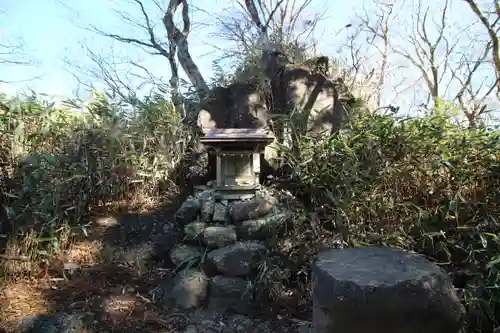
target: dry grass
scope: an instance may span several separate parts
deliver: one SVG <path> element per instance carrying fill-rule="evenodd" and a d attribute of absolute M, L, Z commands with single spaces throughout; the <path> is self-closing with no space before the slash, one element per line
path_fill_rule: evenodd
<path fill-rule="evenodd" d="M 46 276 L 41 279 L 26 279 L 17 282 L 11 281 L 4 285 L 0 294 L 0 326 L 11 330 L 19 320 L 27 315 L 48 314 L 59 311 L 87 313 L 93 320 L 93 328 L 100 332 L 106 332 L 112 329 L 132 328 L 142 332 L 178 332 L 185 324 L 184 314 L 170 311 L 167 313 L 162 309 L 156 306 L 148 297 L 149 287 L 159 282 L 165 277 L 160 273 L 152 273 L 139 279 L 135 279 L 135 274 L 128 268 L 109 265 L 96 265 L 92 267 L 83 269 L 69 280 L 62 279 L 57 276 Z"/>
<path fill-rule="evenodd" d="M 3 263 L 3 270 L 6 277 L 0 296 L 0 326 L 11 330 L 19 320 L 25 316 L 40 314 L 48 314 L 58 311 L 70 312 L 74 311 L 86 313 L 93 319 L 93 326 L 99 332 L 105 332 L 119 328 L 123 329 L 127 328 L 145 332 L 178 332 L 185 324 L 185 319 L 182 313 L 171 312 L 167 313 L 153 303 L 149 296 L 150 288 L 166 280 L 165 271 L 150 271 L 138 273 L 136 267 L 108 263 L 114 260 L 102 254 L 105 247 L 99 239 L 81 240 L 69 245 L 67 250 L 52 258 L 50 262 L 42 261 L 32 261 L 26 256 L 26 261 L 8 260 Z M 31 238 L 25 237 L 21 243 L 9 242 L 8 255 L 27 254 L 26 249 L 34 248 L 30 242 Z M 117 220 L 108 215 L 95 218 L 100 231 L 94 234 L 100 234 L 115 224 L 106 222 Z M 64 268 L 67 263 L 77 264 L 78 268 L 72 275 Z"/>
<path fill-rule="evenodd" d="M 44 103 L 36 101 L 25 102 L 14 99 L 23 112 L 10 112 L 0 125 L 0 132 L 5 133 L 1 138 L 0 153 L 19 174 L 8 175 L 16 182 L 4 188 L 8 193 L 2 193 L 0 205 L 15 212 L 15 225 L 4 250 L 0 256 L 0 275 L 5 287 L 12 286 L 12 292 L 2 296 L 2 310 L 9 303 L 9 309 L 0 313 L 2 325 L 12 323 L 22 316 L 64 310 L 80 309 L 94 313 L 94 299 L 109 304 L 98 312 L 110 313 L 109 320 L 103 317 L 97 321 L 105 332 L 116 320 L 118 326 L 134 326 L 125 322 L 140 322 L 138 329 L 154 316 L 156 310 L 142 295 L 157 276 L 140 265 L 123 267 L 118 265 L 113 239 L 101 239 L 119 229 L 116 216 L 133 211 L 138 214 L 175 203 L 180 192 L 172 182 L 183 174 L 184 166 L 181 162 L 192 139 L 190 128 L 183 126 L 180 118 L 174 107 L 159 96 L 135 106 L 141 110 L 134 119 L 128 119 L 127 126 L 115 135 L 111 135 L 115 122 L 105 117 L 99 120 L 94 117 L 57 109 L 50 110 L 51 115 L 49 123 L 40 124 L 40 113 L 45 111 Z M 114 115 L 114 107 L 104 95 L 97 94 L 87 106 L 88 115 Z M 170 331 L 172 324 L 163 322 L 141 331 Z M 26 132 L 21 141 L 10 129 L 22 126 Z M 66 271 L 69 262 L 81 268 L 70 277 Z M 119 295 L 114 289 L 117 285 L 135 291 Z M 30 163 L 19 169 L 19 160 L 31 156 Z M 38 130 L 46 125 L 53 129 L 47 133 Z M 0 95 L 1 102 L 11 103 Z M 134 236 L 116 235 L 121 239 Z M 23 234 L 12 237 L 21 230 L 25 230 Z M 27 291 L 20 290 L 22 284 Z"/>
<path fill-rule="evenodd" d="M 142 193 L 138 192 L 140 193 L 135 193 L 132 197 L 122 200 L 117 200 L 107 203 L 100 209 L 104 209 L 107 213 L 108 211 L 119 212 L 132 212 L 130 211 L 138 212 L 142 212 L 149 211 L 153 210 L 158 207 L 164 203 L 163 199 L 159 197 L 155 197 L 151 195 Z"/>
<path fill-rule="evenodd" d="M 2 285 L 2 292 L 0 292 L 0 325 L 6 328 L 11 328 L 22 318 L 27 315 L 42 314 L 50 312 L 50 306 L 43 294 L 43 286 L 41 285 L 41 281 L 34 279 L 26 279 L 18 282 L 10 281 Z"/>
<path fill-rule="evenodd" d="M 103 242 L 103 236 L 107 230 L 118 226 L 120 213 L 132 210 L 142 213 L 165 203 L 156 198 L 137 196 L 134 201 L 114 202 L 98 209 L 92 214 L 92 227 L 88 236 L 83 239 L 72 237 L 69 232 L 61 234 L 61 243 L 65 250 L 53 252 L 46 259 L 37 252 L 39 245 L 37 233 L 32 232 L 16 238 L 9 239 L 4 257 L 0 261 L 4 284 L 0 296 L 0 326 L 10 330 L 24 316 L 40 314 L 48 314 L 58 311 L 70 312 L 75 311 L 87 313 L 93 319 L 96 330 L 102 332 L 126 328 L 144 332 L 179 332 L 185 324 L 184 314 L 170 311 L 166 313 L 151 301 L 149 294 L 151 288 L 168 278 L 165 271 L 148 270 L 134 265 L 120 265 L 110 245 Z M 68 263 L 76 264 L 77 269 L 71 274 L 66 270 Z"/>
<path fill-rule="evenodd" d="M 67 262 L 75 263 L 81 265 L 94 265 L 98 263 L 101 256 L 101 252 L 103 248 L 103 244 L 101 242 L 96 240 L 92 241 L 88 240 L 84 240 L 71 245 L 70 248 L 66 251 L 65 260 Z"/>

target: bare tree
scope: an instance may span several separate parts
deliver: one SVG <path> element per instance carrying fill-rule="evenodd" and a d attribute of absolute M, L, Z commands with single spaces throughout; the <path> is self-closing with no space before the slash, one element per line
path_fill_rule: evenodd
<path fill-rule="evenodd" d="M 171 51 L 173 51 L 173 45 L 176 45 L 179 62 L 189 78 L 194 87 L 202 94 L 206 94 L 209 90 L 208 86 L 191 56 L 189 51 L 189 47 L 187 39 L 191 29 L 191 25 L 187 0 L 170 0 L 169 5 L 163 19 L 164 26 L 167 32 Z M 182 13 L 183 27 L 182 31 L 176 27 L 173 21 L 173 17 L 177 8 L 181 3 L 183 6 Z"/>
<path fill-rule="evenodd" d="M 500 95 L 500 43 L 498 35 L 500 28 L 500 4 L 499 0 L 494 0 L 494 9 L 490 12 L 482 11 L 474 0 L 464 0 L 469 6 L 480 22 L 488 32 L 490 48 L 492 59 L 497 78 L 496 83 L 497 95 Z"/>
<path fill-rule="evenodd" d="M 394 10 L 395 6 L 393 2 L 376 2 L 376 12 L 371 13 L 364 7 L 362 13 L 355 15 L 359 22 L 359 32 L 363 32 L 368 36 L 363 42 L 363 50 L 368 45 L 376 49 L 380 57 L 380 65 L 377 72 L 374 67 L 369 78 L 375 77 L 374 93 L 375 101 L 375 105 L 378 110 L 382 105 L 383 92 L 385 85 L 385 81 L 388 74 L 390 46 L 391 31 L 390 27 L 394 14 Z M 349 46 L 352 56 L 352 62 L 355 69 L 359 67 L 359 53 L 362 46 L 355 46 L 355 42 L 357 38 L 358 34 L 353 34 L 353 38 L 348 38 Z"/>
<path fill-rule="evenodd" d="M 487 42 L 478 54 L 461 54 L 457 65 L 450 69 L 451 73 L 451 81 L 457 82 L 458 88 L 452 99 L 457 102 L 471 127 L 477 126 L 479 119 L 489 111 L 488 103 L 488 99 L 499 83 L 499 78 L 494 76 L 492 84 L 488 83 L 488 77 L 479 77 L 480 71 L 486 62 L 488 55 L 491 51 L 492 46 L 492 42 Z M 477 44 L 477 41 L 472 41 L 471 44 Z"/>
<path fill-rule="evenodd" d="M 355 24 L 349 23 L 338 34 L 345 33 L 345 41 L 341 43 L 339 50 L 332 68 L 331 77 L 341 77 L 350 91 L 358 97 L 363 99 L 367 106 L 372 109 L 378 109 L 382 103 L 382 91 L 385 83 L 387 66 L 386 62 L 377 58 L 377 62 L 371 61 L 374 57 L 383 56 L 383 52 L 377 42 L 377 36 L 373 36 L 369 19 L 360 14 L 357 14 L 355 20 L 359 21 Z M 379 63 L 382 63 L 378 71 L 377 68 Z"/>
<path fill-rule="evenodd" d="M 445 36 L 448 25 L 448 18 L 449 0 L 445 1 L 440 17 L 439 22 L 435 24 L 436 35 L 434 38 L 431 33 L 429 14 L 432 12 L 430 7 L 423 8 L 420 0 L 413 16 L 413 28 L 408 38 L 408 43 L 403 46 L 393 44 L 393 51 L 407 60 L 416 68 L 423 79 L 434 107 L 438 107 L 442 96 L 441 88 L 450 64 L 450 56 L 457 45 L 457 41 L 451 41 Z M 409 44 L 413 47 L 408 48 Z"/>
<path fill-rule="evenodd" d="M 381 65 L 376 76 L 377 107 L 381 107 L 381 92 L 389 76 L 388 67 L 406 62 L 409 72 L 404 73 L 406 89 L 417 90 L 416 83 L 423 81 L 428 101 L 423 101 L 422 105 L 440 109 L 444 100 L 455 102 L 466 118 L 470 126 L 476 126 L 478 121 L 491 107 L 491 95 L 499 81 L 484 72 L 488 56 L 492 52 L 493 42 L 489 40 L 483 42 L 480 37 L 467 35 L 469 31 L 478 22 L 466 22 L 459 26 L 450 22 L 450 0 L 445 0 L 438 13 L 435 7 L 423 6 L 421 0 L 418 1 L 411 15 L 413 23 L 411 30 L 401 33 L 401 29 L 391 34 L 391 18 L 395 15 L 394 9 L 395 1 L 374 0 L 377 11 L 364 10 L 362 15 L 356 15 L 361 25 L 362 37 L 366 39 L 367 45 L 376 49 L 378 54 L 376 61 Z M 392 86 L 393 91 L 399 90 Z M 471 44 L 466 44 L 467 39 Z"/>
<path fill-rule="evenodd" d="M 263 0 L 256 2 L 257 15 L 268 18 L 264 23 L 268 31 L 271 43 L 287 48 L 288 55 L 291 59 L 299 61 L 304 57 L 307 49 L 314 49 L 315 45 L 313 34 L 318 24 L 324 17 L 324 13 L 317 13 L 311 17 L 306 12 L 313 0 Z M 246 4 L 242 1 L 237 1 L 239 10 L 229 9 L 217 15 L 216 21 L 219 29 L 212 36 L 218 39 L 228 42 L 231 46 L 223 48 L 213 44 L 213 47 L 221 52 L 220 61 L 228 59 L 240 69 L 246 65 L 249 65 L 259 57 L 261 39 L 260 32 L 255 29 L 253 14 L 248 12 Z M 243 72 L 243 76 L 248 74 Z"/>
<path fill-rule="evenodd" d="M 24 49 L 22 43 L 13 43 L 9 44 L 5 43 L 0 43 L 0 64 L 5 65 L 27 65 L 31 63 L 25 60 L 21 60 L 19 56 L 23 54 Z"/>
<path fill-rule="evenodd" d="M 169 82 L 173 102 L 178 111 L 183 112 L 183 99 L 180 89 L 180 83 L 178 63 L 179 63 L 200 96 L 208 94 L 209 88 L 199 69 L 190 55 L 188 39 L 191 28 L 191 23 L 189 15 L 189 5 L 187 0 L 170 0 L 166 9 L 156 0 L 151 0 L 154 9 L 162 13 L 162 22 L 158 22 L 152 19 L 152 15 L 146 8 L 144 0 L 130 0 L 136 5 L 137 11 L 140 15 L 140 19 L 136 19 L 133 15 L 120 10 L 114 10 L 117 14 L 126 23 L 145 32 L 145 38 L 130 37 L 105 31 L 93 25 L 90 26 L 90 30 L 102 36 L 107 37 L 119 42 L 136 46 L 144 50 L 147 54 L 164 57 L 168 62 L 171 75 Z M 119 86 L 127 88 L 124 80 L 119 80 L 111 68 L 111 64 L 98 57 L 96 53 L 87 50 L 92 61 L 97 64 L 97 68 L 101 76 L 106 77 L 106 81 L 113 89 Z M 173 18 L 177 10 L 182 5 L 182 19 L 183 25 L 182 30 L 175 26 Z M 137 63 L 129 63 L 134 67 L 140 70 L 150 78 L 154 77 L 149 70 Z M 163 33 L 158 32 L 158 23 L 162 23 L 162 30 L 166 33 L 166 38 L 162 38 Z"/>
<path fill-rule="evenodd" d="M 118 98 L 122 100 L 129 100 L 135 98 L 137 92 L 149 88 L 151 93 L 155 88 L 166 86 L 166 83 L 152 72 L 138 60 L 122 57 L 115 53 L 113 48 L 104 52 L 98 52 L 84 42 L 81 45 L 82 50 L 91 64 L 81 63 L 77 63 L 68 57 L 64 57 L 64 61 L 68 67 L 68 71 L 72 74 L 79 86 L 83 87 L 89 90 L 99 90 L 103 87 L 99 85 L 104 85 L 104 89 L 109 93 L 111 98 Z"/>
<path fill-rule="evenodd" d="M 19 38 L 15 38 L 11 36 L 2 36 L 2 40 L 0 43 L 0 66 L 4 67 L 13 66 L 32 66 L 35 64 L 34 60 L 29 57 L 26 53 L 26 46 L 24 42 Z M 27 79 L 8 80 L 2 77 L 0 73 L 0 83 L 17 83 L 31 81 L 37 77 L 31 77 Z M 0 17 L 7 15 L 6 11 L 0 8 Z"/>
<path fill-rule="evenodd" d="M 25 47 L 24 43 L 20 40 L 7 40 L 4 42 L 0 43 L 0 65 L 5 67 L 10 66 L 30 66 L 34 65 L 34 61 L 29 59 L 28 58 L 25 52 Z M 19 80 L 8 80 L 0 76 L 0 83 L 17 83 L 29 81 L 35 79 L 35 77 L 30 77 L 29 79 Z"/>

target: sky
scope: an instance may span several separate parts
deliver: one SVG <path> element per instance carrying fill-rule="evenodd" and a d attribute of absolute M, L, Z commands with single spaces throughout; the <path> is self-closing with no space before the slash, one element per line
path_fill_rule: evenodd
<path fill-rule="evenodd" d="M 137 59 L 148 64 L 148 68 L 153 68 L 168 77 L 169 73 L 168 64 L 164 58 L 148 55 L 140 49 L 117 43 L 85 29 L 90 23 L 103 30 L 125 36 L 137 37 L 140 32 L 123 22 L 114 10 L 118 9 L 134 13 L 137 7 L 128 0 L 21 0 L 0 0 L 0 40 L 4 41 L 8 38 L 20 38 L 26 44 L 28 56 L 37 61 L 37 65 L 32 67 L 18 66 L 0 66 L 0 73 L 3 80 L 17 83 L 0 86 L 3 91 L 13 93 L 28 86 L 37 91 L 53 95 L 71 95 L 77 84 L 66 61 L 69 60 L 76 65 L 88 63 L 87 55 L 80 44 L 85 43 L 98 50 L 107 50 L 113 48 L 114 52 L 125 53 L 127 57 Z M 212 71 L 212 62 L 220 53 L 213 47 L 222 43 L 210 35 L 215 31 L 213 13 L 237 9 L 237 4 L 230 0 L 193 0 L 192 5 L 192 20 L 199 29 L 194 29 L 189 38 L 191 52 L 202 72 L 209 78 Z M 312 13 L 325 11 L 324 1 L 316 0 L 308 10 Z M 30 82 L 18 82 L 35 77 L 41 76 L 41 78 Z M 323 29 L 333 27 L 330 22 Z M 346 22 L 336 22 L 341 27 Z M 163 33 L 159 26 L 157 33 Z M 118 2 L 123 6 L 118 8 Z M 153 9 L 153 13 L 159 12 Z"/>
<path fill-rule="evenodd" d="M 136 47 L 114 41 L 88 30 L 89 25 L 93 25 L 106 32 L 117 34 L 125 37 L 144 38 L 144 29 L 140 29 L 123 20 L 117 12 L 118 10 L 140 20 L 136 4 L 128 0 L 0 0 L 0 42 L 23 40 L 27 58 L 37 61 L 35 66 L 7 66 L 0 64 L 0 79 L 14 83 L 0 84 L 0 92 L 16 94 L 28 87 L 36 91 L 45 93 L 55 98 L 63 98 L 71 96 L 81 88 L 73 74 L 80 73 L 76 68 L 85 68 L 91 65 L 86 51 L 81 45 L 87 45 L 98 54 L 109 58 L 133 60 L 168 81 L 170 75 L 168 62 L 160 56 L 153 56 Z M 192 29 L 189 40 L 191 54 L 206 79 L 212 76 L 212 62 L 220 56 L 222 49 L 231 46 L 213 35 L 220 30 L 215 18 L 221 15 L 231 16 L 240 10 L 235 0 L 190 0 L 190 6 Z M 311 4 L 304 13 L 304 18 L 324 15 L 313 36 L 319 43 L 319 51 L 326 54 L 349 56 L 348 50 L 340 45 L 346 38 L 344 26 L 352 22 L 352 12 L 365 6 L 370 11 L 372 0 L 335 1 L 331 0 L 312 0 Z M 395 18 L 400 22 L 395 33 L 401 35 L 408 31 L 410 16 L 417 0 L 398 0 L 402 4 Z M 473 17 L 462 1 L 451 0 L 452 6 L 451 22 L 472 22 Z M 157 24 L 155 31 L 158 36 L 165 33 L 161 23 L 162 13 L 147 0 L 145 4 L 150 3 L 147 9 L 151 16 L 151 20 Z M 394 68 L 388 81 L 387 92 L 390 95 L 403 71 Z M 434 14 L 439 16 L 439 7 L 446 0 L 419 0 L 424 3 L 433 5 Z M 403 103 L 407 100 L 416 98 L 418 89 L 413 88 L 405 90 L 405 96 L 399 100 Z M 421 77 L 418 73 L 405 71 L 405 79 L 411 78 L 415 81 Z M 463 37 L 463 47 L 467 48 L 471 41 Z M 130 66 L 117 66 L 122 71 L 127 71 Z M 128 79 L 139 82 L 137 78 L 129 75 Z M 464 32 L 470 36 L 474 28 Z M 165 7 L 168 0 L 159 0 Z M 449 39 L 454 39 L 450 31 Z M 373 66 L 378 66 L 376 59 Z M 404 47 L 413 46 L 407 43 Z"/>

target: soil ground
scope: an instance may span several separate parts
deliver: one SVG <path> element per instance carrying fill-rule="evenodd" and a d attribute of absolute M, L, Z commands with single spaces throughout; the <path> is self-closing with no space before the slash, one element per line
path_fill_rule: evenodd
<path fill-rule="evenodd" d="M 170 219 L 178 204 L 178 200 L 162 208 L 162 215 L 143 209 L 139 213 L 137 209 L 132 212 L 127 209 L 117 208 L 103 210 L 95 214 L 93 232 L 88 238 L 74 243 L 61 259 L 55 260 L 44 266 L 36 265 L 28 277 L 11 278 L 4 281 L 0 293 L 0 326 L 10 332 L 20 319 L 28 315 L 50 314 L 58 311 L 67 312 L 83 312 L 87 314 L 92 328 L 97 332 L 184 332 L 187 325 L 189 312 L 165 308 L 157 305 L 151 295 L 151 290 L 161 282 L 167 280 L 172 273 L 170 269 L 154 267 L 139 270 L 136 266 L 103 259 L 103 246 L 110 242 L 134 244 L 142 241 L 143 236 L 153 232 L 143 225 L 153 225 L 152 218 L 159 222 Z M 66 266 L 68 262 L 76 263 L 78 268 L 71 275 Z M 27 263 L 14 263 L 0 260 L 0 265 L 30 265 Z"/>
<path fill-rule="evenodd" d="M 173 309 L 167 312 L 156 305 L 148 294 L 154 286 L 168 278 L 169 270 L 152 268 L 139 272 L 137 267 L 117 262 L 109 262 L 103 252 L 106 243 L 123 243 L 123 238 L 130 244 L 143 241 L 145 235 L 138 232 L 145 225 L 152 226 L 151 217 L 159 215 L 152 211 L 152 202 L 141 202 L 130 209 L 117 204 L 105 208 L 101 208 L 93 214 L 93 232 L 85 239 L 75 241 L 61 257 L 45 265 L 8 261 L 0 261 L 1 265 L 31 266 L 29 276 L 5 279 L 0 292 L 0 326 L 10 331 L 22 317 L 30 315 L 48 314 L 60 311 L 67 312 L 83 312 L 88 314 L 89 320 L 96 332 L 179 332 L 185 324 L 185 315 Z M 177 199 L 167 205 L 163 204 L 161 209 L 166 219 L 170 218 L 178 205 Z M 75 263 L 77 268 L 72 274 L 66 269 L 69 262 Z"/>

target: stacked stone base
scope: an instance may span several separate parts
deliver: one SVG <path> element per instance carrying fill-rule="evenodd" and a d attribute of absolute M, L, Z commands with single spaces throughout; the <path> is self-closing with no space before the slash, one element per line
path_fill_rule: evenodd
<path fill-rule="evenodd" d="M 435 264 L 420 256 L 399 249 L 366 247 L 367 248 L 335 249 L 321 252 L 312 266 L 313 316 L 311 325 L 303 325 L 299 332 L 328 333 L 332 332 L 355 333 L 415 333 L 425 331 L 431 333 L 458 333 L 463 324 L 464 310 L 446 273 Z M 217 202 L 213 190 L 207 190 L 185 201 L 177 214 L 177 221 L 183 226 L 185 240 L 170 253 L 170 258 L 177 268 L 175 277 L 168 288 L 164 288 L 164 299 L 167 304 L 184 308 L 195 308 L 203 305 L 213 309 L 230 309 L 243 314 L 251 311 L 255 302 L 254 287 L 260 276 L 268 249 L 269 239 L 277 239 L 291 216 L 275 196 L 263 190 L 252 199 L 232 202 Z"/>
<path fill-rule="evenodd" d="M 254 198 L 232 202 L 216 200 L 216 192 L 210 188 L 192 197 L 188 198 L 176 213 L 176 220 L 184 230 L 184 241 L 171 252 L 170 259 L 176 267 L 176 275 L 169 288 L 165 288 L 163 298 L 167 303 L 184 308 L 193 308 L 203 306 L 231 309 L 241 313 L 247 313 L 252 309 L 254 297 L 254 281 L 258 274 L 261 263 L 266 258 L 267 246 L 266 240 L 280 234 L 290 215 L 284 210 L 276 196 L 265 190 L 259 191 Z"/>

